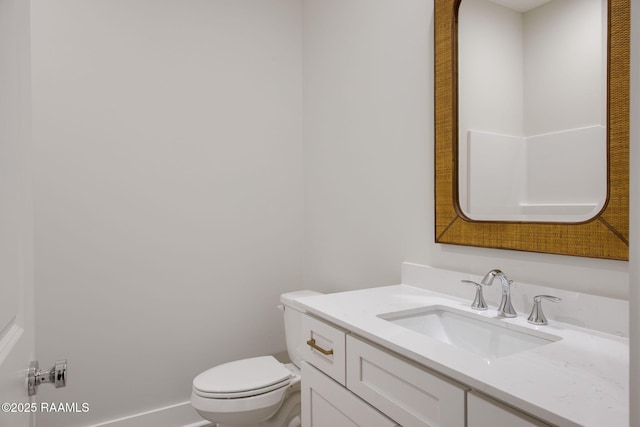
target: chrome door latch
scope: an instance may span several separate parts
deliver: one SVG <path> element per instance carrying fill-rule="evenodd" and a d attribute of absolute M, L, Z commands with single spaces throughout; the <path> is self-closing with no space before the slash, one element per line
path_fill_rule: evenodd
<path fill-rule="evenodd" d="M 67 365 L 67 359 L 62 360 L 58 360 L 52 368 L 48 370 L 40 370 L 38 361 L 32 361 L 28 370 L 27 380 L 28 395 L 32 396 L 36 394 L 39 385 L 43 383 L 49 383 L 54 384 L 55 388 L 66 387 Z"/>

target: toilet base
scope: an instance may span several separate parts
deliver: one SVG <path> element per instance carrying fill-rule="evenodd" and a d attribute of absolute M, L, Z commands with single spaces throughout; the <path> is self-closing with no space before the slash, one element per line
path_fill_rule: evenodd
<path fill-rule="evenodd" d="M 217 427 L 301 427 L 301 394 L 299 389 L 292 391 L 275 414 L 271 418 L 256 424 L 247 425 L 227 424 L 223 423 L 213 424 Z"/>

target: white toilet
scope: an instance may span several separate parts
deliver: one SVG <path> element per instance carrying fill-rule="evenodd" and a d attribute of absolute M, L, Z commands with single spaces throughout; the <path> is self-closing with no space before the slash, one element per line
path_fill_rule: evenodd
<path fill-rule="evenodd" d="M 214 423 L 219 427 L 245 426 L 264 427 L 300 427 L 300 377 L 299 363 L 302 357 L 297 348 L 302 342 L 301 324 L 302 314 L 295 301 L 297 298 L 319 294 L 312 291 L 298 291 L 281 294 L 281 308 L 284 312 L 285 333 L 288 353 L 293 363 L 283 364 L 271 356 L 265 356 L 239 360 L 220 365 L 203 372 L 193 380 L 191 403 L 195 410 L 205 419 Z"/>

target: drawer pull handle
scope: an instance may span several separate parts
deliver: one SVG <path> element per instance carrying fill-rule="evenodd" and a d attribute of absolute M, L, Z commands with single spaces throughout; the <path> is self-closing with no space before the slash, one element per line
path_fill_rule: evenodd
<path fill-rule="evenodd" d="M 312 348 L 318 351 L 324 355 L 333 355 L 333 349 L 327 350 L 326 350 L 322 348 L 317 345 L 315 339 L 311 339 L 306 342 L 311 348 Z"/>

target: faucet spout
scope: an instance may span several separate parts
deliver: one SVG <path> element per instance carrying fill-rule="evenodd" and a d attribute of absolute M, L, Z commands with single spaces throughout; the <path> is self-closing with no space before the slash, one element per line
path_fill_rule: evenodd
<path fill-rule="evenodd" d="M 487 286 L 491 286 L 493 282 L 494 279 L 499 275 L 504 275 L 501 270 L 497 269 L 492 269 L 494 270 L 489 271 L 483 278 L 481 282 L 482 285 Z"/>
<path fill-rule="evenodd" d="M 481 283 L 486 286 L 492 285 L 493 281 L 496 277 L 501 281 L 502 289 L 502 298 L 498 308 L 498 314 L 502 317 L 512 318 L 517 316 L 517 314 L 511 303 L 510 286 L 514 281 L 508 279 L 506 275 L 500 269 L 494 269 L 487 273 L 482 280 Z"/>

